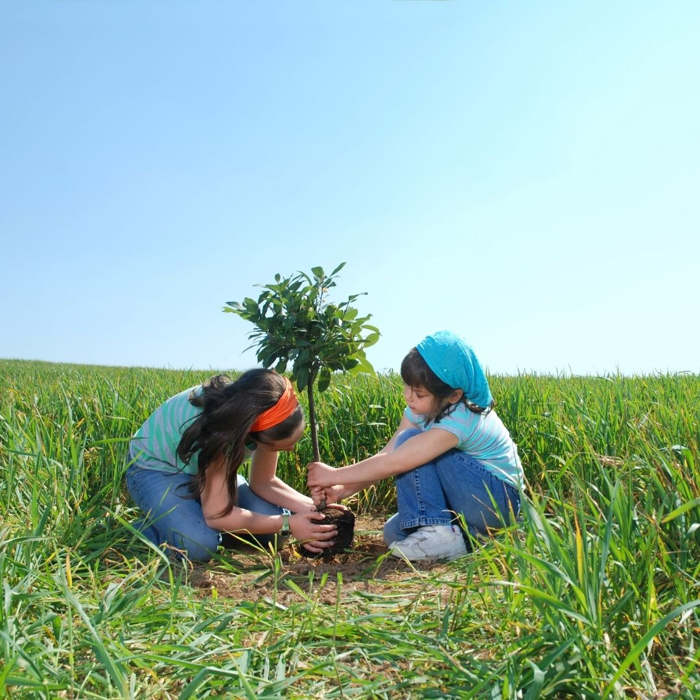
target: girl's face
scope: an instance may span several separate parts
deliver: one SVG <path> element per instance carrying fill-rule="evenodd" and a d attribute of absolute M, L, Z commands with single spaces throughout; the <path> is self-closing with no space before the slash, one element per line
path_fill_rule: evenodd
<path fill-rule="evenodd" d="M 458 389 L 452 391 L 450 395 L 442 400 L 430 392 L 425 387 L 419 386 L 413 387 L 404 384 L 404 397 L 407 405 L 414 413 L 425 417 L 431 420 L 435 418 L 445 406 L 458 402 L 461 398 L 463 394 L 462 390 Z"/>
<path fill-rule="evenodd" d="M 266 451 L 274 452 L 285 451 L 291 451 L 295 448 L 296 444 L 303 435 L 305 428 L 304 421 L 298 428 L 289 438 L 268 443 L 256 441 L 258 447 Z"/>
<path fill-rule="evenodd" d="M 413 413 L 428 417 L 437 414 L 439 407 L 437 398 L 424 387 L 420 386 L 413 387 L 408 385 L 404 385 L 404 396 L 406 403 Z"/>

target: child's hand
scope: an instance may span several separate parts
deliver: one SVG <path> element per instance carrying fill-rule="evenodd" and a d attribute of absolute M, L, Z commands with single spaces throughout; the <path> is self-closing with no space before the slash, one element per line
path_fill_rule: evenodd
<path fill-rule="evenodd" d="M 335 486 L 337 478 L 335 474 L 336 469 L 321 462 L 310 462 L 307 467 L 307 483 L 312 492 L 314 488 Z"/>
<path fill-rule="evenodd" d="M 310 489 L 310 494 L 315 506 L 319 511 L 324 509 L 328 499 L 326 493 L 326 488 L 320 487 L 315 487 Z"/>
<path fill-rule="evenodd" d="M 333 505 L 343 507 L 340 502 L 347 494 L 346 486 L 340 485 L 335 485 L 330 487 L 326 487 L 324 490 L 324 495 L 328 505 Z"/>
<path fill-rule="evenodd" d="M 318 510 L 322 510 L 329 505 L 337 506 L 342 508 L 346 508 L 340 504 L 341 499 L 345 496 L 345 487 L 341 485 L 337 485 L 329 487 L 314 487 L 310 489 L 310 494 L 312 499 Z"/>
<path fill-rule="evenodd" d="M 334 539 L 337 535 L 337 526 L 330 524 L 326 525 L 316 521 L 323 521 L 325 517 L 322 513 L 313 510 L 305 512 L 299 512 L 292 515 L 289 520 L 290 528 L 292 535 L 298 540 L 304 544 L 305 548 L 313 552 L 318 553 L 322 552 L 324 548 L 331 547 L 334 543 Z"/>

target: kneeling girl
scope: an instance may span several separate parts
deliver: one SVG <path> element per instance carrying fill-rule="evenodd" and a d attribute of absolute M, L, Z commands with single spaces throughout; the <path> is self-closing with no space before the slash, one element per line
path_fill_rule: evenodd
<path fill-rule="evenodd" d="M 334 526 L 319 524 L 324 516 L 315 511 L 312 499 L 299 493 L 276 475 L 278 451 L 291 451 L 304 432 L 303 411 L 288 379 L 271 370 L 255 369 L 244 373 L 235 382 L 220 374 L 200 386 L 184 391 L 170 398 L 151 415 L 133 436 L 129 450 L 130 465 L 126 474 L 128 491 L 146 516 L 136 526 L 155 545 L 167 544 L 178 553 L 196 561 L 207 561 L 218 548 L 222 530 L 255 535 L 264 543 L 286 528 L 310 550 L 318 552 L 331 545 L 337 532 Z M 250 484 L 238 473 L 239 467 L 251 452 Z"/>

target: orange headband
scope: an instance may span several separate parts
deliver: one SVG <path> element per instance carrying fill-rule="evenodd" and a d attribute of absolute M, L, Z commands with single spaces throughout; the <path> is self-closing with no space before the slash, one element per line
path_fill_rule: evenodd
<path fill-rule="evenodd" d="M 285 376 L 285 389 L 275 405 L 260 413 L 252 425 L 250 431 L 257 432 L 268 429 L 281 423 L 292 414 L 298 405 L 298 400 L 294 392 L 290 382 Z"/>

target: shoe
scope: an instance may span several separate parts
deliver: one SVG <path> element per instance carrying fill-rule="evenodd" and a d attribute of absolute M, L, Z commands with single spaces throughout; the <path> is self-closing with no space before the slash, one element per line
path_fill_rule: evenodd
<path fill-rule="evenodd" d="M 456 526 L 446 525 L 432 525 L 421 527 L 403 539 L 395 541 L 389 546 L 389 551 L 393 556 L 415 561 L 453 560 L 468 553 L 460 528 Z"/>

